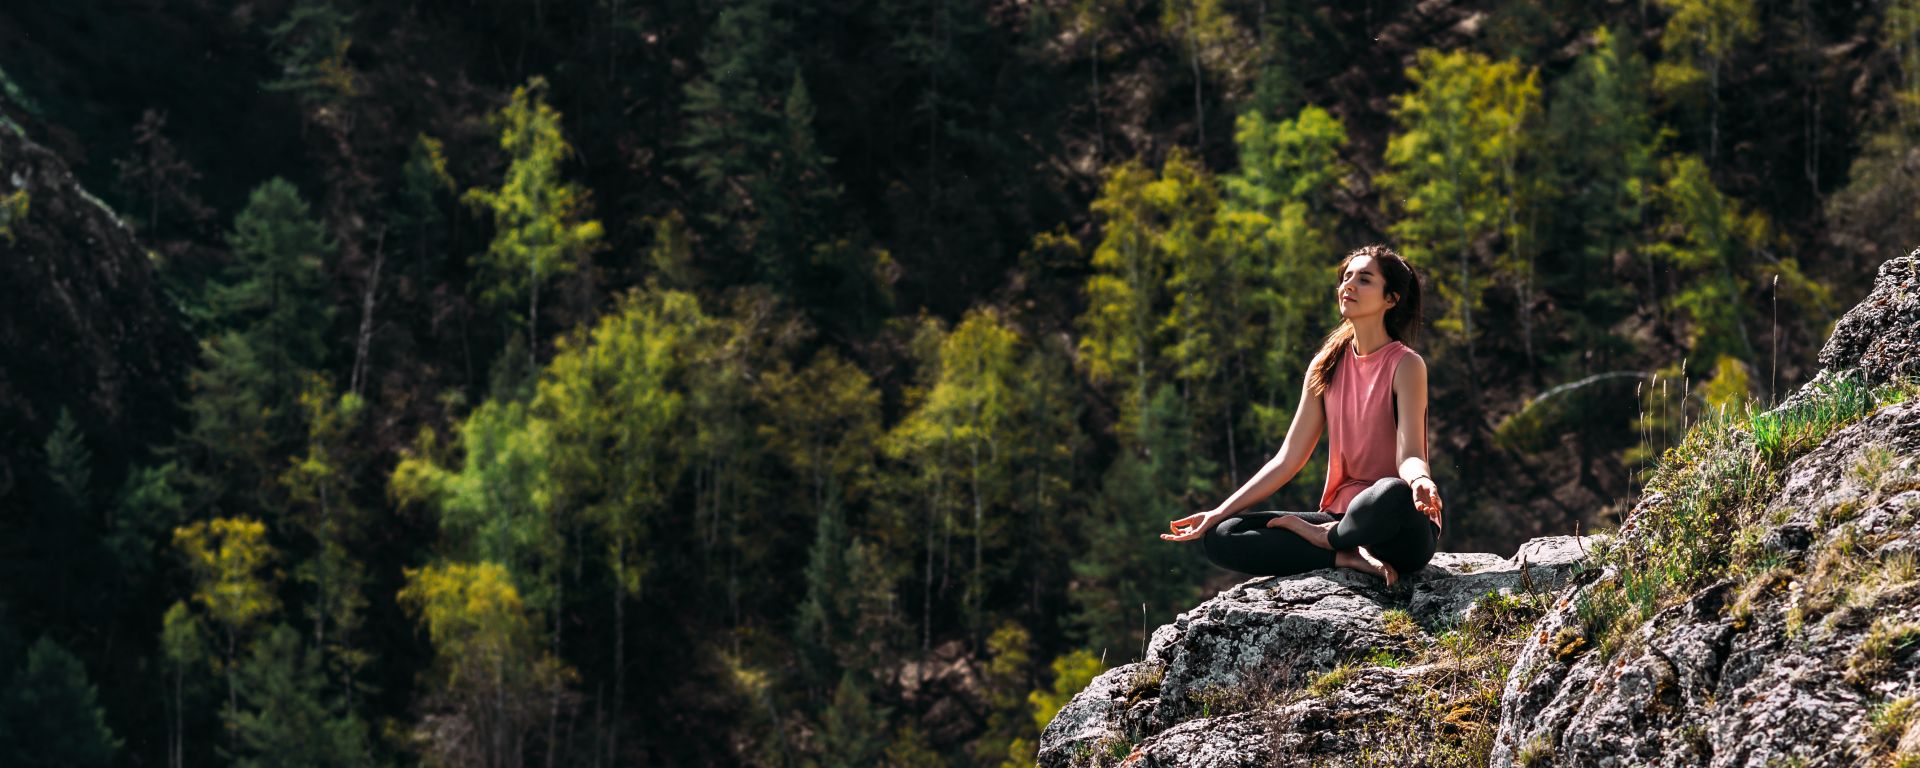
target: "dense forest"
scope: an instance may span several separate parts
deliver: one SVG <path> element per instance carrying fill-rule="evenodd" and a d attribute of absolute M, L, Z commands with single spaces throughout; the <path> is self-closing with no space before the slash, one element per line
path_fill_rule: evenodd
<path fill-rule="evenodd" d="M 1454 0 L 1288 3 L 1277 0 L 716 0 L 263 0 L 32 1 L 0 5 L 0 129 L 49 149 L 135 236 L 155 299 L 99 308 L 156 337 L 134 428 L 117 428 L 106 395 L 9 362 L 0 522 L 0 764 L 30 766 L 633 765 L 1028 766 L 1042 724 L 1096 672 L 1142 656 L 1147 631 L 1234 578 L 1156 535 L 1170 519 L 1217 505 L 1279 448 L 1312 353 L 1333 324 L 1336 267 L 1353 247 L 1387 242 L 1423 270 L 1434 470 L 1451 515 L 1442 548 L 1506 553 L 1526 537 L 1616 526 L 1653 462 L 1705 411 L 1761 407 L 1806 378 L 1837 309 L 1861 296 L 1878 262 L 1920 241 L 1920 0 Z M 101 253 L 37 247 L 34 221 L 49 208 L 0 167 L 0 257 L 84 265 Z M 1267 503 L 1285 510 L 1318 503 L 1323 458 Z M 47 314 L 7 321 L 50 330 L 67 320 Z"/>

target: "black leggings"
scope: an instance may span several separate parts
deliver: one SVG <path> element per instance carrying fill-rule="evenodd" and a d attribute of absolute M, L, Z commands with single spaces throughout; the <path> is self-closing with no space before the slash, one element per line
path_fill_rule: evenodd
<path fill-rule="evenodd" d="M 1364 546 L 1376 557 L 1394 567 L 1400 574 L 1409 575 L 1425 566 L 1436 551 L 1439 528 L 1414 507 L 1410 485 L 1396 477 L 1383 478 L 1353 498 L 1344 517 L 1321 512 L 1286 512 L 1272 511 L 1244 513 L 1221 522 L 1203 538 L 1208 559 L 1221 567 L 1253 575 L 1291 575 L 1334 566 L 1335 551 Z M 1267 527 L 1269 522 L 1285 515 L 1295 516 L 1312 523 L 1339 522 L 1327 535 L 1333 550 L 1318 548 L 1288 529 Z"/>

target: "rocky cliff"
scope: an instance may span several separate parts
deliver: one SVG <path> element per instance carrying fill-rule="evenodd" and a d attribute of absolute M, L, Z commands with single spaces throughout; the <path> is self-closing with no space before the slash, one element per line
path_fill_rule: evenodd
<path fill-rule="evenodd" d="M 39 475 L 39 451 L 61 407 L 70 411 L 78 422 L 98 463 L 111 476 L 133 451 L 169 435 L 177 421 L 175 400 L 196 350 L 177 310 L 159 290 L 148 255 L 127 226 L 95 197 L 80 186 L 63 160 L 28 138 L 16 124 L 0 116 L 0 499 L 16 495 L 17 485 Z"/>
<path fill-rule="evenodd" d="M 1386 590 L 1377 579 L 1339 570 L 1247 581 L 1208 600 L 1155 632 L 1145 660 L 1102 673 L 1057 715 L 1042 736 L 1041 766 L 1494 765 L 1906 765 L 1920 757 L 1920 450 L 1920 251 L 1882 264 L 1872 293 L 1840 320 L 1820 356 L 1821 374 L 1778 407 L 1761 413 L 1708 414 L 1665 459 L 1619 533 L 1609 537 L 1534 539 L 1512 557 L 1444 553 L 1400 588 Z"/>

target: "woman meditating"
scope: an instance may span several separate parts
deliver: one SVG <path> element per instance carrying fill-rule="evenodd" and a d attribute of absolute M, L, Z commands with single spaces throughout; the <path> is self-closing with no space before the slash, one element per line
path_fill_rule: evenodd
<path fill-rule="evenodd" d="M 1308 369 L 1299 405 L 1279 453 L 1217 508 L 1171 521 L 1167 541 L 1203 539 L 1208 558 L 1222 567 L 1254 575 L 1289 575 L 1338 565 L 1383 576 L 1389 586 L 1425 566 L 1435 552 L 1442 519 L 1442 504 L 1426 460 L 1427 369 L 1423 359 L 1404 344 L 1417 333 L 1420 320 L 1420 281 L 1404 259 L 1388 247 L 1373 244 L 1354 251 L 1343 262 L 1337 295 L 1342 322 L 1326 339 Z M 1329 437 L 1329 468 L 1318 512 L 1242 512 L 1287 484 L 1309 459 L 1324 427 Z"/>

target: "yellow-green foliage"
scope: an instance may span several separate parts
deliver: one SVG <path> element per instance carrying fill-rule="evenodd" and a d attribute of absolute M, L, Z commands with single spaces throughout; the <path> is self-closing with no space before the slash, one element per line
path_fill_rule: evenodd
<path fill-rule="evenodd" d="M 1846 677 L 1850 683 L 1863 684 L 1883 675 L 1890 669 L 1894 657 L 1920 643 L 1920 622 L 1905 621 L 1889 616 L 1883 616 L 1876 620 L 1848 660 Z"/>
<path fill-rule="evenodd" d="M 1358 669 L 1354 664 L 1342 663 L 1314 678 L 1307 687 L 1307 693 L 1314 697 L 1324 697 L 1342 689 L 1350 682 Z"/>
<path fill-rule="evenodd" d="M 1418 638 L 1422 635 L 1422 631 L 1407 610 L 1398 608 L 1385 610 L 1382 614 L 1382 626 L 1385 633 L 1389 636 L 1405 640 Z"/>
<path fill-rule="evenodd" d="M 1043 731 L 1059 711 L 1105 669 L 1099 658 L 1089 651 L 1080 648 L 1056 658 L 1050 664 L 1054 679 L 1049 689 L 1032 691 L 1027 698 L 1033 719 L 1038 730 Z"/>
<path fill-rule="evenodd" d="M 277 555 L 267 540 L 264 523 L 246 518 L 219 518 L 174 529 L 174 544 L 182 553 L 195 585 L 192 601 L 207 612 L 210 618 L 231 634 L 252 626 L 276 610 L 275 577 L 270 568 Z"/>
<path fill-rule="evenodd" d="M 1777 566 L 1758 546 L 1758 528 L 1767 524 L 1761 509 L 1780 481 L 1781 470 L 1836 431 L 1887 405 L 1908 398 L 1909 383 L 1870 387 L 1847 375 L 1822 383 L 1796 406 L 1751 416 L 1716 409 L 1705 414 L 1663 458 L 1647 488 L 1662 496 L 1595 558 L 1599 566 L 1612 568 L 1613 575 L 1581 592 L 1578 608 L 1589 639 L 1610 655 L 1626 637 L 1619 630 L 1633 626 L 1721 575 L 1764 573 Z M 1846 590 L 1858 574 L 1868 570 L 1860 543 L 1844 537 L 1813 556 L 1812 571 L 1787 618 L 1790 632 L 1850 599 Z M 1760 595 L 1748 592 L 1737 605 L 1736 620 L 1751 613 L 1751 602 Z M 1842 510 L 1824 510 L 1823 523 L 1837 523 Z M 1781 576 L 1775 575 L 1765 589 L 1778 589 Z M 1907 566 L 1895 564 L 1894 573 L 1904 572 Z"/>
<path fill-rule="evenodd" d="M 1720 66 L 1736 47 L 1757 35 L 1760 29 L 1753 0 L 1659 0 L 1659 4 L 1671 13 L 1660 39 L 1666 56 L 1656 68 L 1655 86 L 1671 98 L 1703 99 L 1709 96 L 1705 89 L 1717 87 Z"/>
<path fill-rule="evenodd" d="M 1524 151 L 1525 126 L 1539 111 L 1540 97 L 1537 72 L 1514 61 L 1495 62 L 1479 53 L 1463 49 L 1451 52 L 1420 50 L 1414 67 L 1407 72 L 1415 91 L 1397 97 L 1394 115 L 1399 131 L 1390 139 L 1384 155 L 1389 171 L 1376 178 L 1388 201 L 1398 202 L 1399 220 L 1390 227 L 1408 259 L 1424 269 L 1448 268 L 1447 277 L 1432 284 L 1443 305 L 1457 311 L 1434 321 L 1436 328 L 1472 339 L 1472 315 L 1486 286 L 1474 283 L 1472 244 L 1484 236 L 1506 230 L 1510 250 L 1520 239 L 1510 226 L 1523 199 L 1515 170 Z M 1493 266 L 1497 273 L 1525 279 L 1526 263 L 1511 250 Z"/>
<path fill-rule="evenodd" d="M 574 675 L 548 652 L 540 621 L 524 603 L 505 568 L 495 562 L 438 564 L 404 571 L 406 586 L 397 593 L 397 602 L 426 626 L 435 653 L 431 705 L 452 710 L 474 729 L 472 743 L 492 761 L 519 754 L 513 744 L 545 717 L 545 705 Z M 470 748 L 466 745 L 437 742 L 430 749 L 454 753 Z"/>
<path fill-rule="evenodd" d="M 1868 749 L 1874 753 L 1888 753 L 1894 750 L 1906 732 L 1920 721 L 1920 699 L 1908 696 L 1876 705 L 1870 714 L 1867 732 Z M 1914 756 L 1893 755 L 1899 765 L 1903 765 Z"/>
<path fill-rule="evenodd" d="M 28 213 L 30 198 L 28 190 L 20 189 L 0 197 L 0 236 L 10 243 L 14 241 L 15 236 L 12 228 L 16 223 L 25 219 Z"/>
<path fill-rule="evenodd" d="M 587 191 L 581 186 L 561 180 L 560 166 L 573 152 L 561 133 L 560 114 L 546 103 L 547 82 L 537 76 L 515 89 L 508 105 L 490 119 L 500 131 L 500 147 L 511 160 L 499 189 L 470 188 L 462 198 L 470 205 L 492 216 L 494 238 L 477 261 L 493 278 L 483 295 L 496 302 L 530 291 L 537 301 L 538 286 L 550 277 L 574 269 L 583 257 L 597 247 L 604 233 L 600 221 L 589 218 Z"/>

